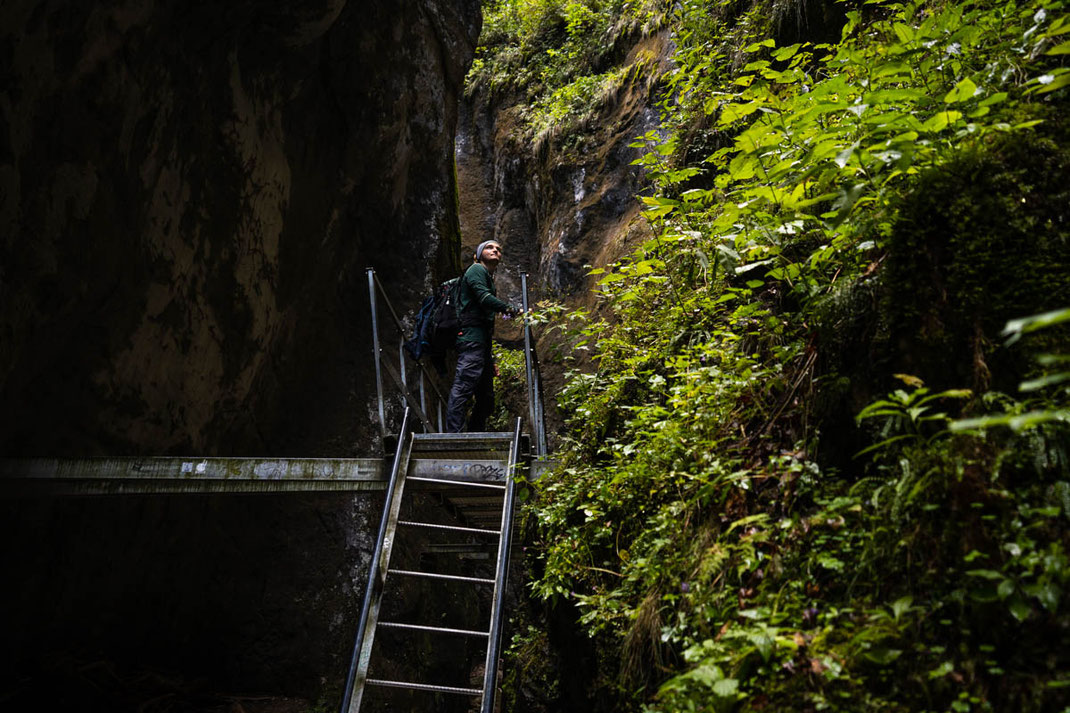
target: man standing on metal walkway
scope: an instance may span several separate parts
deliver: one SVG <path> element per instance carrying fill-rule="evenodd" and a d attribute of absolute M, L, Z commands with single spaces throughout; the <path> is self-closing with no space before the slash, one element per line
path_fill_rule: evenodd
<path fill-rule="evenodd" d="M 464 430 L 465 415 L 469 401 L 474 395 L 475 401 L 467 431 L 484 431 L 487 419 L 494 408 L 493 380 L 495 373 L 491 348 L 495 313 L 516 316 L 519 311 L 496 296 L 493 276 L 502 256 L 501 245 L 495 240 L 481 242 L 475 251 L 474 262 L 463 274 L 459 287 L 458 311 L 461 329 L 456 342 L 458 356 L 455 376 L 447 407 L 446 432 L 458 433 Z"/>

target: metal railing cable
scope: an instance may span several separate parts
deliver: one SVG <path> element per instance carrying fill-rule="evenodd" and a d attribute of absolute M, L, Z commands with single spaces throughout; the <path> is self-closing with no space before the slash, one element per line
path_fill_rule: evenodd
<path fill-rule="evenodd" d="M 405 403 L 421 421 L 425 432 L 431 433 L 444 431 L 444 411 L 448 401 L 442 394 L 431 371 L 421 362 L 406 357 L 404 343 L 406 336 L 405 327 L 389 299 L 373 268 L 367 268 L 370 305 L 371 311 L 378 408 L 381 436 L 385 439 L 388 433 L 382 372 L 385 370 L 395 383 Z M 396 370 L 391 361 L 385 359 L 380 337 L 378 304 L 380 299 L 387 309 L 393 323 L 398 341 L 398 366 Z M 414 362 L 419 370 L 418 390 L 415 395 L 409 388 L 409 371 L 408 362 Z M 433 400 L 435 418 L 431 417 L 428 407 L 428 400 Z"/>

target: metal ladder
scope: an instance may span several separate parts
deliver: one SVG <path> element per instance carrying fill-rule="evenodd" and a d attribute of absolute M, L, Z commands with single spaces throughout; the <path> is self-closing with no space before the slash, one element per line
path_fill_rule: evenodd
<path fill-rule="evenodd" d="M 385 502 L 342 704 L 340 713 L 359 713 L 368 688 L 396 689 L 479 698 L 481 713 L 493 713 L 496 689 L 504 594 L 508 570 L 516 476 L 520 455 L 520 418 L 512 433 L 410 434 L 408 408 L 404 417 Z M 402 676 L 381 677 L 373 670 L 382 657 L 373 657 L 377 631 L 421 637 L 426 641 L 463 638 L 486 644 L 481 688 L 467 681 L 391 680 Z M 458 587 L 484 599 L 481 590 L 490 592 L 490 615 L 486 630 L 445 625 L 437 621 L 380 621 L 380 610 L 385 601 L 400 597 L 396 580 L 418 578 L 439 587 Z M 391 556 L 396 544 L 415 531 L 431 537 L 497 540 L 493 578 L 391 567 Z M 411 506 L 418 492 L 432 495 L 463 524 L 449 524 L 401 519 L 403 503 Z M 481 547 L 466 542 L 460 545 L 440 545 L 438 551 L 474 555 Z"/>

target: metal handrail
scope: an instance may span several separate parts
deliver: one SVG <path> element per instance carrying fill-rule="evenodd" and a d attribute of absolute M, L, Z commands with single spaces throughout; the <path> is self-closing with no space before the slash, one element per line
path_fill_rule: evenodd
<path fill-rule="evenodd" d="M 389 299 L 373 268 L 367 268 L 369 295 L 371 311 L 378 408 L 381 436 L 385 439 L 388 432 L 386 421 L 382 371 L 385 367 L 400 389 L 402 398 L 422 422 L 424 431 L 430 433 L 444 431 L 444 410 L 448 402 L 441 392 L 431 371 L 420 361 L 415 362 L 419 369 L 419 390 L 415 394 L 409 389 L 407 361 L 404 348 L 405 330 L 401 320 Z M 384 361 L 380 340 L 377 295 L 381 297 L 392 319 L 398 338 L 398 369 L 395 373 L 389 362 Z M 431 418 L 428 408 L 428 395 L 437 400 L 436 419 Z"/>
<path fill-rule="evenodd" d="M 372 324 L 378 408 L 381 435 L 385 441 L 388 431 L 386 422 L 383 374 L 384 367 L 396 382 L 404 401 L 422 422 L 424 431 L 428 433 L 444 432 L 443 412 L 449 401 L 439 388 L 432 372 L 420 361 L 415 362 L 419 369 L 419 388 L 418 395 L 411 392 L 408 383 L 408 370 L 404 347 L 405 329 L 399 316 L 389 299 L 373 268 L 367 268 Z M 525 320 L 523 328 L 529 422 L 533 431 L 533 444 L 536 456 L 545 456 L 548 452 L 539 363 L 530 324 Z M 378 305 L 380 296 L 387 309 L 399 338 L 397 371 L 384 359 L 379 330 Z M 529 312 L 527 273 L 521 273 L 523 315 Z M 437 422 L 431 418 L 427 407 L 428 395 L 427 383 L 431 385 L 430 396 L 437 401 Z"/>

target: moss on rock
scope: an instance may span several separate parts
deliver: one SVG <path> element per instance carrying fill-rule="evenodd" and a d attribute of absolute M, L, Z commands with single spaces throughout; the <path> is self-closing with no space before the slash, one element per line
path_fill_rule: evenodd
<path fill-rule="evenodd" d="M 1001 349 L 1000 332 L 1008 320 L 1065 306 L 1070 290 L 1070 152 L 1065 141 L 1033 132 L 1020 132 L 965 152 L 958 159 L 923 174 L 902 205 L 892 231 L 889 257 L 883 275 L 885 292 L 882 309 L 891 333 L 892 363 L 896 370 L 913 373 L 936 385 L 1014 390 L 1032 362 L 1026 351 Z M 1049 338 L 1066 339 L 1066 333 Z"/>

